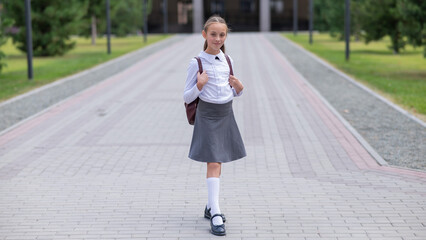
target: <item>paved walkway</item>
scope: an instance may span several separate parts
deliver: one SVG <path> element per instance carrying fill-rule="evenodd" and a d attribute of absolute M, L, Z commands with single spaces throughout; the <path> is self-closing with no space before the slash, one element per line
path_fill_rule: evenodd
<path fill-rule="evenodd" d="M 300 72 L 303 76 L 340 114 L 361 135 L 388 164 L 407 168 L 426 170 L 426 124 L 417 119 L 417 121 L 405 114 L 403 114 L 404 110 L 397 110 L 394 104 L 388 104 L 384 98 L 379 96 L 356 81 L 336 71 L 322 60 L 276 33 L 266 35 L 267 39 L 281 51 L 298 72 Z M 309 36 L 306 35 L 306 42 Z"/>
<path fill-rule="evenodd" d="M 206 200 L 205 165 L 187 159 L 192 128 L 186 123 L 182 97 L 187 65 L 190 59 L 200 51 L 204 40 L 199 36 L 190 36 L 157 52 L 124 71 L 34 117 L 0 136 L 0 239 L 204 239 L 215 238 L 209 232 L 209 223 L 202 215 Z M 221 209 L 227 216 L 227 239 L 426 239 L 426 174 L 422 172 L 379 166 L 300 75 L 262 34 L 234 34 L 229 37 L 226 45 L 235 61 L 235 73 L 245 84 L 245 94 L 234 101 L 234 109 L 249 156 L 245 159 L 224 165 L 221 190 Z"/>

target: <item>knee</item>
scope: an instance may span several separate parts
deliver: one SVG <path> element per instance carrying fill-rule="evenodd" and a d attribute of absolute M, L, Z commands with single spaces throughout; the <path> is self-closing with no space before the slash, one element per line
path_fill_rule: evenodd
<path fill-rule="evenodd" d="M 208 177 L 219 177 L 221 172 L 221 163 L 207 163 L 207 173 Z"/>
<path fill-rule="evenodd" d="M 215 171 L 220 171 L 221 167 L 221 164 L 219 163 L 208 163 L 207 166 L 208 170 Z"/>

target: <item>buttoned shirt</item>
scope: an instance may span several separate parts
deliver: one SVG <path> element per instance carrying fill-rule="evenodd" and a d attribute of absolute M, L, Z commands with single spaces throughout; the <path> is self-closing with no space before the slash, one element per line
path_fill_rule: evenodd
<path fill-rule="evenodd" d="M 202 100 L 206 102 L 218 104 L 223 104 L 229 102 L 236 96 L 241 96 L 243 91 L 237 94 L 235 89 L 230 87 L 229 81 L 230 71 L 227 61 L 223 52 L 221 51 L 216 55 L 212 55 L 205 52 L 201 51 L 198 57 L 200 57 L 202 63 L 203 69 L 208 74 L 208 80 L 200 92 L 197 86 L 197 73 L 199 70 L 197 59 L 193 58 L 190 63 L 187 70 L 187 76 L 184 93 L 184 100 L 186 103 L 190 103 L 198 97 Z M 233 61 L 230 56 L 231 63 L 233 67 Z"/>

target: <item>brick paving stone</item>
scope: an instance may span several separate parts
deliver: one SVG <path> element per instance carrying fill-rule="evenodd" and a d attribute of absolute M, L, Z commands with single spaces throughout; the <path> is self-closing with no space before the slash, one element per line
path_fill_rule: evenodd
<path fill-rule="evenodd" d="M 187 159 L 192 130 L 185 118 L 182 96 L 187 66 L 191 58 L 200 51 L 203 40 L 199 35 L 186 35 L 183 40 L 156 52 L 119 73 L 30 119 L 0 135 L 0 239 L 219 239 L 209 233 L 209 221 L 202 216 L 207 194 L 205 179 L 206 165 Z M 227 217 L 227 239 L 423 239 L 426 234 L 426 176 L 424 172 L 378 165 L 288 61 L 262 34 L 231 33 L 227 41 L 227 50 L 235 62 L 235 74 L 244 82 L 245 88 L 243 96 L 234 100 L 235 115 L 249 155 L 244 159 L 223 165 L 221 185 L 221 208 Z"/>

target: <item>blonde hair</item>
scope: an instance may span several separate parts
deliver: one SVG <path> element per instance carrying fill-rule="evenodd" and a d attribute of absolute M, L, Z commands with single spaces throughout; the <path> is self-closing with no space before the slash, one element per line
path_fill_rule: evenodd
<path fill-rule="evenodd" d="M 213 15 L 205 22 L 203 30 L 207 33 L 208 28 L 211 24 L 216 23 L 221 23 L 226 25 L 226 33 L 230 32 L 229 31 L 229 28 L 225 20 L 221 17 L 217 15 Z M 206 40 L 204 44 L 204 46 L 203 50 L 206 50 L 208 45 L 207 40 Z M 223 44 L 221 48 L 220 48 L 224 54 L 225 52 L 225 45 Z"/>

